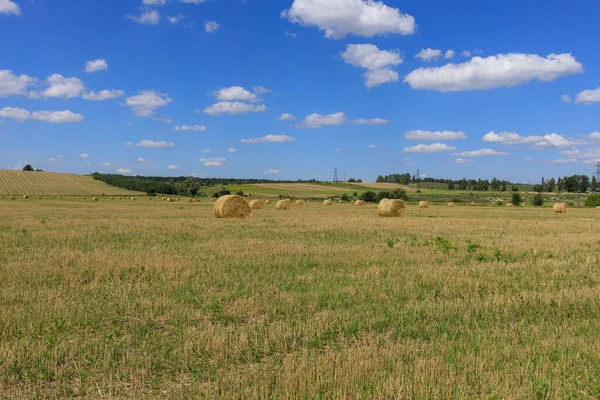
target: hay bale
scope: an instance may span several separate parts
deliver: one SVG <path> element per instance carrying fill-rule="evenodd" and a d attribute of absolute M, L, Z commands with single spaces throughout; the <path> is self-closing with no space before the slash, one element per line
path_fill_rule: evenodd
<path fill-rule="evenodd" d="M 508 203 L 507 202 L 506 207 L 511 208 L 515 207 L 514 206 L 514 204 L 512 203 Z"/>
<path fill-rule="evenodd" d="M 379 217 L 404 217 L 406 212 L 404 201 L 397 199 L 382 199 L 379 204 L 377 210 Z"/>
<path fill-rule="evenodd" d="M 11 200 L 15 200 L 15 196 L 11 196 L 10 199 Z"/>
<path fill-rule="evenodd" d="M 252 210 L 257 209 L 264 209 L 265 205 L 262 200 L 254 200 L 250 201 L 249 205 Z"/>
<path fill-rule="evenodd" d="M 42 200 L 42 196 L 38 196 L 38 200 Z"/>
<path fill-rule="evenodd" d="M 305 201 L 303 200 L 297 200 L 296 203 L 296 205 L 300 206 L 304 206 L 305 205 Z"/>
<path fill-rule="evenodd" d="M 553 207 L 553 212 L 556 213 L 568 213 L 568 205 L 565 203 L 555 203 Z"/>
<path fill-rule="evenodd" d="M 162 201 L 166 201 L 168 199 L 164 197 L 160 200 Z"/>
<path fill-rule="evenodd" d="M 285 200 L 281 200 L 276 203 L 276 209 L 279 210 L 290 210 L 292 205 L 290 200 L 288 199 L 283 199 Z"/>
<path fill-rule="evenodd" d="M 429 208 L 431 204 L 429 201 L 422 201 L 420 202 L 419 203 L 419 207 L 422 208 Z"/>
<path fill-rule="evenodd" d="M 332 206 L 333 202 L 331 199 L 328 199 L 324 201 L 323 204 L 323 205 L 328 206 Z"/>
<path fill-rule="evenodd" d="M 339 204 L 343 204 L 345 202 L 343 200 L 339 200 L 338 202 Z"/>
<path fill-rule="evenodd" d="M 135 197 L 131 197 L 131 201 L 135 201 L 137 199 Z"/>
<path fill-rule="evenodd" d="M 273 202 L 269 199 L 268 198 L 265 202 L 265 204 L 270 204 Z"/>
<path fill-rule="evenodd" d="M 245 218 L 251 216 L 251 211 L 250 207 L 247 202 L 243 197 L 235 195 L 227 195 L 219 198 L 215 203 L 213 209 L 213 213 L 216 218 Z"/>
<path fill-rule="evenodd" d="M 449 207 L 456 207 L 456 204 L 454 202 L 450 202 L 446 205 Z"/>
<path fill-rule="evenodd" d="M 150 201 L 154 199 L 151 197 L 148 198 L 149 202 Z"/>
<path fill-rule="evenodd" d="M 93 197 L 93 201 L 98 201 L 98 198 L 97 197 Z"/>
<path fill-rule="evenodd" d="M 24 194 L 23 199 L 28 199 L 28 197 L 29 196 L 25 195 Z"/>
<path fill-rule="evenodd" d="M 364 205 L 367 203 L 363 200 L 356 200 L 354 203 L 355 206 L 359 206 L 359 207 Z"/>

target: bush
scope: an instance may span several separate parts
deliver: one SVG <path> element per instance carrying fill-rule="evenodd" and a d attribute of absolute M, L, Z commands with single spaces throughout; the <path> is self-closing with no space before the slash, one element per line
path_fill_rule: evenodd
<path fill-rule="evenodd" d="M 533 197 L 532 204 L 535 206 L 541 207 L 544 203 L 544 199 L 542 194 L 540 193 L 538 193 Z"/>
<path fill-rule="evenodd" d="M 350 199 L 350 197 L 345 193 L 343 193 L 340 198 L 340 200 L 345 201 L 349 201 Z"/>
<path fill-rule="evenodd" d="M 523 199 L 521 195 L 517 192 L 514 192 L 512 195 L 511 202 L 515 205 L 513 206 L 518 206 L 523 203 Z"/>
<path fill-rule="evenodd" d="M 245 196 L 244 192 L 240 190 L 240 191 L 237 192 L 236 195 L 243 197 Z"/>
<path fill-rule="evenodd" d="M 385 198 L 390 199 L 391 197 L 391 196 L 390 192 L 384 191 L 380 191 L 378 194 L 378 201 L 380 201 Z"/>
<path fill-rule="evenodd" d="M 390 199 L 395 199 L 408 200 L 408 196 L 405 190 L 404 189 L 396 188 L 398 189 L 394 189 L 390 194 Z"/>
<path fill-rule="evenodd" d="M 596 207 L 600 206 L 600 194 L 594 193 L 592 193 L 585 198 L 584 205 L 587 207 Z"/>
<path fill-rule="evenodd" d="M 227 195 L 229 195 L 232 193 L 229 190 L 225 189 L 222 190 L 218 192 L 214 193 L 213 192 L 213 197 L 216 198 Z"/>
<path fill-rule="evenodd" d="M 378 194 L 372 191 L 367 191 L 363 193 L 362 193 L 360 197 L 360 199 L 366 202 L 376 203 L 378 200 Z"/>

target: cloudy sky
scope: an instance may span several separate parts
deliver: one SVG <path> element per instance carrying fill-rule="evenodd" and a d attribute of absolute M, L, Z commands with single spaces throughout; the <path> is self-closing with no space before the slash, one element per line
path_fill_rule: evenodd
<path fill-rule="evenodd" d="M 98 171 L 145 175 L 186 175 L 228 177 L 268 177 L 274 179 L 331 179 L 334 166 L 349 177 L 373 180 L 380 174 L 420 171 L 429 176 L 451 178 L 495 176 L 519 182 L 575 173 L 591 173 L 600 156 L 600 30 L 597 26 L 600 4 L 595 0 L 464 1 L 430 0 L 139 0 L 104 1 L 94 0 L 0 0 L 0 35 L 3 39 L 0 55 L 0 168 L 21 168 L 26 162 L 44 170 L 81 173 Z"/>

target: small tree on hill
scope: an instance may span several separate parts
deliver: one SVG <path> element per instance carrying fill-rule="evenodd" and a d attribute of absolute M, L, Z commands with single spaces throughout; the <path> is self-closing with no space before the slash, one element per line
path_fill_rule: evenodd
<path fill-rule="evenodd" d="M 596 207 L 600 206 L 600 194 L 594 193 L 592 193 L 585 198 L 584 205 L 587 207 Z"/>
<path fill-rule="evenodd" d="M 539 206 L 539 207 L 543 206 L 544 202 L 544 199 L 542 194 L 541 193 L 537 193 L 533 198 L 532 203 L 534 206 Z"/>
<path fill-rule="evenodd" d="M 511 201 L 513 205 L 518 206 L 523 203 L 523 199 L 521 195 L 517 192 L 515 192 L 512 194 Z"/>
<path fill-rule="evenodd" d="M 33 167 L 31 165 L 27 164 L 23 169 L 23 171 L 34 171 Z"/>

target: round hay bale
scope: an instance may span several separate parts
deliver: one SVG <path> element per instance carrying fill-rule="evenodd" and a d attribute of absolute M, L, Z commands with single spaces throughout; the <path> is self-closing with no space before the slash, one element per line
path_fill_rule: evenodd
<path fill-rule="evenodd" d="M 282 200 L 281 200 L 276 203 L 276 209 L 279 210 L 290 210 L 292 205 L 290 200 L 286 199 Z"/>
<path fill-rule="evenodd" d="M 98 198 L 97 197 L 93 197 L 93 201 L 98 201 Z"/>
<path fill-rule="evenodd" d="M 310 200 L 305 201 L 308 203 L 309 203 L 312 201 Z"/>
<path fill-rule="evenodd" d="M 345 202 L 343 200 L 339 200 L 338 202 L 339 204 L 343 204 Z"/>
<path fill-rule="evenodd" d="M 250 201 L 249 205 L 252 210 L 257 209 L 264 209 L 265 205 L 262 200 L 254 200 Z"/>
<path fill-rule="evenodd" d="M 300 206 L 304 206 L 305 205 L 305 201 L 300 199 L 301 200 L 297 200 L 296 202 L 296 205 Z"/>
<path fill-rule="evenodd" d="M 422 201 L 420 202 L 419 203 L 419 207 L 422 208 L 429 208 L 431 204 L 429 201 Z"/>
<path fill-rule="evenodd" d="M 354 203 L 355 206 L 362 206 L 366 204 L 367 203 L 363 200 L 356 200 Z"/>
<path fill-rule="evenodd" d="M 511 208 L 515 207 L 514 206 L 514 204 L 512 203 L 508 203 L 507 202 L 506 207 Z"/>
<path fill-rule="evenodd" d="M 404 217 L 406 212 L 404 201 L 397 199 L 382 199 L 379 204 L 377 210 L 379 217 Z"/>
<path fill-rule="evenodd" d="M 553 212 L 556 213 L 568 213 L 568 205 L 565 203 L 555 203 L 553 207 Z"/>
<path fill-rule="evenodd" d="M 149 202 L 150 201 L 154 199 L 151 197 L 148 198 Z"/>
<path fill-rule="evenodd" d="M 456 207 L 456 204 L 454 202 L 450 202 L 446 205 L 449 207 Z"/>
<path fill-rule="evenodd" d="M 265 202 L 265 204 L 270 204 L 273 202 L 269 199 L 268 198 Z"/>
<path fill-rule="evenodd" d="M 251 216 L 251 211 L 250 207 L 247 202 L 243 197 L 235 195 L 226 195 L 219 198 L 215 203 L 213 209 L 213 213 L 216 218 L 245 218 Z"/>
<path fill-rule="evenodd" d="M 15 196 L 11 196 L 10 199 L 11 200 L 15 200 Z"/>
<path fill-rule="evenodd" d="M 328 206 L 332 206 L 333 202 L 331 199 L 328 199 L 324 201 L 323 204 L 323 205 Z"/>
<path fill-rule="evenodd" d="M 110 197 L 110 200 L 114 200 L 114 197 Z"/>
<path fill-rule="evenodd" d="M 131 197 L 131 201 L 135 201 L 137 199 L 135 197 Z"/>
<path fill-rule="evenodd" d="M 25 195 L 24 194 L 23 199 L 28 199 L 28 197 L 29 196 Z"/>
<path fill-rule="evenodd" d="M 38 196 L 38 200 L 42 200 L 42 196 Z"/>
<path fill-rule="evenodd" d="M 471 202 L 470 204 L 471 206 L 475 206 L 477 204 L 475 202 Z"/>

